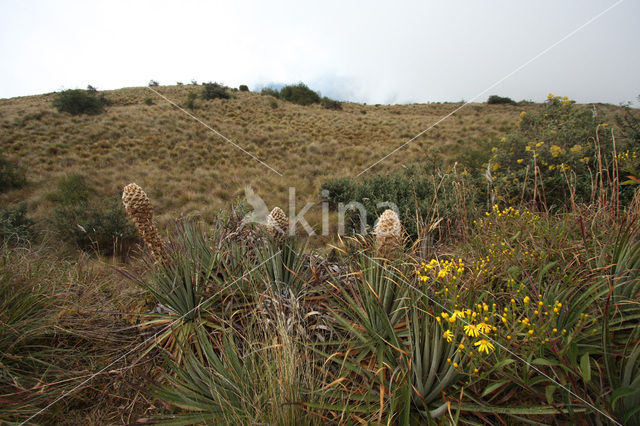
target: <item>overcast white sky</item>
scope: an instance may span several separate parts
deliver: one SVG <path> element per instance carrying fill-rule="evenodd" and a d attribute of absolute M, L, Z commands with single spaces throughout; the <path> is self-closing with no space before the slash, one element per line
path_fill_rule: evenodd
<path fill-rule="evenodd" d="M 151 78 L 165 85 L 192 81 L 218 81 L 234 88 L 243 83 L 253 89 L 269 83 L 293 83 L 301 81 L 333 98 L 371 103 L 398 103 L 471 100 L 478 94 L 483 102 L 491 94 L 541 101 L 549 92 L 567 96 L 580 102 L 633 102 L 640 93 L 640 1 L 624 0 L 605 14 L 486 93 L 481 92 L 612 5 L 617 1 L 391 1 L 247 1 L 209 2 L 115 1 L 56 1 L 1 0 L 0 9 L 0 99 L 92 85 L 104 89 L 146 85 Z"/>

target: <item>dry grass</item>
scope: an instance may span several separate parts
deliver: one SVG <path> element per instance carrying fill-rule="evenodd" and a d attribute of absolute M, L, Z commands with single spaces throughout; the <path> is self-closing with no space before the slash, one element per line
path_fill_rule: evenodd
<path fill-rule="evenodd" d="M 317 106 L 303 107 L 278 100 L 278 109 L 269 105 L 273 98 L 252 93 L 236 92 L 231 100 L 198 101 L 195 115 L 283 174 L 279 176 L 220 138 L 145 88 L 132 88 L 105 92 L 114 103 L 105 114 L 94 116 L 73 116 L 56 112 L 51 105 L 53 94 L 0 100 L 0 138 L 3 152 L 16 159 L 30 171 L 31 188 L 13 196 L 38 202 L 55 175 L 74 171 L 87 173 L 105 195 L 116 193 L 129 182 L 135 181 L 148 191 L 162 217 L 198 212 L 210 214 L 242 195 L 244 186 L 250 185 L 271 205 L 286 205 L 288 186 L 295 186 L 300 202 L 316 200 L 320 181 L 328 177 L 356 174 L 460 105 L 442 104 L 391 106 L 368 106 L 346 103 L 343 111 L 330 111 Z M 419 161 L 426 145 L 437 145 L 446 150 L 458 150 L 481 139 L 494 138 L 515 121 L 522 107 L 475 105 L 468 106 L 371 171 Z M 159 87 L 161 93 L 180 104 L 186 102 L 188 91 L 199 91 L 195 86 Z M 147 107 L 143 101 L 150 96 L 155 104 Z"/>

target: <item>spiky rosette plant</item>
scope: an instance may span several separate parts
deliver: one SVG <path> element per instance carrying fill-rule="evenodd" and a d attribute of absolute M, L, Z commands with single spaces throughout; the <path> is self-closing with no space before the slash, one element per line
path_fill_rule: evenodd
<path fill-rule="evenodd" d="M 136 276 L 124 270 L 121 273 L 136 282 L 153 296 L 161 313 L 147 314 L 148 319 L 139 325 L 140 329 L 152 334 L 147 351 L 160 344 L 173 353 L 179 362 L 186 348 L 192 347 L 201 355 L 195 332 L 200 326 L 217 327 L 233 315 L 225 310 L 232 306 L 239 288 L 244 283 L 240 278 L 246 268 L 250 268 L 245 251 L 242 246 L 237 245 L 230 247 L 226 244 L 224 231 L 220 225 L 207 233 L 203 225 L 195 221 L 178 221 L 176 225 L 176 235 L 170 241 L 165 252 L 166 261 L 152 267 L 152 274 L 145 276 Z M 235 310 L 234 315 L 239 316 L 239 312 Z"/>
<path fill-rule="evenodd" d="M 387 258 L 392 257 L 401 245 L 402 239 L 402 227 L 397 213 L 390 209 L 386 209 L 379 218 L 375 226 L 374 231 L 376 242 L 376 247 L 380 256 Z"/>
<path fill-rule="evenodd" d="M 140 186 L 134 183 L 129 183 L 123 190 L 122 198 L 125 209 L 127 213 L 135 224 L 136 228 L 150 250 L 154 258 L 159 262 L 165 261 L 167 257 L 164 245 L 153 222 L 153 207 L 147 195 Z"/>

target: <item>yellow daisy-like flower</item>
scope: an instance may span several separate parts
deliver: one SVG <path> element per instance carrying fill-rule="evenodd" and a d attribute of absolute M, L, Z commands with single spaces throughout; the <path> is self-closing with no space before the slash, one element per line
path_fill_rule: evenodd
<path fill-rule="evenodd" d="M 464 326 L 464 331 L 468 336 L 473 337 L 477 337 L 479 336 L 479 332 L 477 326 L 473 324 L 468 324 Z"/>
<path fill-rule="evenodd" d="M 486 339 L 482 339 L 474 343 L 474 346 L 477 346 L 479 352 L 484 352 L 488 354 L 494 350 L 494 345 Z"/>
<path fill-rule="evenodd" d="M 443 339 L 444 338 L 448 341 L 446 342 L 451 342 L 453 338 L 453 334 L 450 330 L 446 330 L 443 335 Z"/>
<path fill-rule="evenodd" d="M 489 333 L 491 330 L 491 326 L 483 322 L 482 322 L 477 325 L 478 330 L 482 333 Z"/>

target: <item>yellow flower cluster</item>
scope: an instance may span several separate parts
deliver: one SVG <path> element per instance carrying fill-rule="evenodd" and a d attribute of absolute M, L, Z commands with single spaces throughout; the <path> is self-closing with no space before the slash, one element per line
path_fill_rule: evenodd
<path fill-rule="evenodd" d="M 561 104 L 564 105 L 572 104 L 574 102 L 571 100 L 566 96 L 562 96 L 562 97 L 554 95 L 553 93 L 549 93 L 547 97 L 547 102 L 556 102 Z"/>
<path fill-rule="evenodd" d="M 565 150 L 559 146 L 557 145 L 553 145 L 549 148 L 550 154 L 551 152 L 552 157 L 557 158 L 560 154 L 564 154 L 565 152 Z"/>
<path fill-rule="evenodd" d="M 631 159 L 635 160 L 636 158 L 637 160 L 637 153 L 636 151 L 630 152 L 629 150 L 625 150 L 627 151 L 620 153 L 615 156 L 616 159 L 620 161 L 628 161 Z"/>
<path fill-rule="evenodd" d="M 421 282 L 428 282 L 432 285 L 436 285 L 437 290 L 436 294 L 443 292 L 448 294 L 450 290 L 449 286 L 455 283 L 465 272 L 465 263 L 459 258 L 457 262 L 454 260 L 443 260 L 431 259 L 428 263 L 422 262 L 420 268 L 415 272 Z"/>
<path fill-rule="evenodd" d="M 574 146 L 570 148 L 571 153 L 577 155 L 579 155 L 583 150 L 584 149 L 582 145 L 578 144 L 575 144 Z"/>
<path fill-rule="evenodd" d="M 545 303 L 543 296 L 539 294 L 536 298 L 528 295 L 520 299 L 512 299 L 503 306 L 499 306 L 495 303 L 482 302 L 468 308 L 463 308 L 456 303 L 453 308 L 436 316 L 436 320 L 444 330 L 442 336 L 447 342 L 456 344 L 459 352 L 465 353 L 468 357 L 469 372 L 477 373 L 483 364 L 488 364 L 481 356 L 491 354 L 497 346 L 520 346 L 524 344 L 536 346 L 548 344 L 552 344 L 565 335 L 579 333 L 582 326 L 593 320 L 583 313 L 576 328 L 572 333 L 558 326 L 558 319 L 563 309 L 569 308 L 556 299 L 553 303 Z"/>

